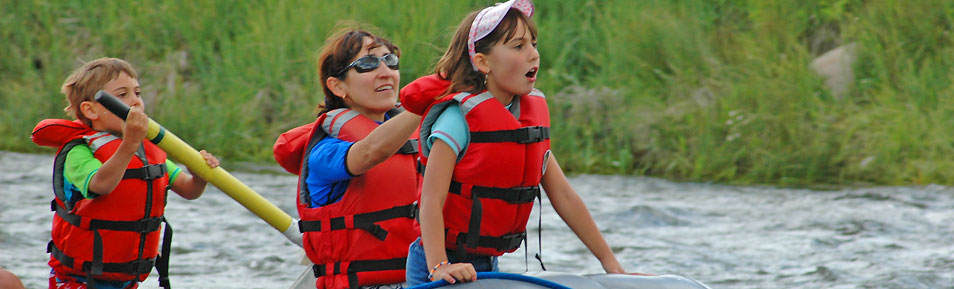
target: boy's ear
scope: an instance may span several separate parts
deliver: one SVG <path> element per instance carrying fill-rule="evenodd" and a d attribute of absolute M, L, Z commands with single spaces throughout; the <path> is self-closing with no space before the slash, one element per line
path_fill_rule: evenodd
<path fill-rule="evenodd" d="M 479 53 L 475 53 L 474 59 L 474 63 L 482 74 L 488 74 L 491 72 L 491 68 L 489 64 L 490 59 L 489 55 L 483 54 L 485 53 L 481 53 L 477 52 Z"/>
<path fill-rule="evenodd" d="M 343 99 L 347 96 L 346 89 L 347 86 L 345 82 L 335 77 L 329 77 L 326 81 L 326 85 L 331 92 L 335 95 Z"/>
<path fill-rule="evenodd" d="M 100 117 L 99 116 L 98 112 L 94 109 L 94 105 L 93 102 L 89 101 L 84 101 L 79 104 L 78 112 L 86 117 L 87 119 L 92 120 L 96 120 Z"/>

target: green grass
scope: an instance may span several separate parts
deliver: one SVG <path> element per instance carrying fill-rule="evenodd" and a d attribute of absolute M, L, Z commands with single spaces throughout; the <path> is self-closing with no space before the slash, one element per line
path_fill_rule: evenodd
<path fill-rule="evenodd" d="M 538 25 L 542 68 L 538 87 L 548 95 L 553 123 L 553 148 L 565 170 L 574 173 L 605 173 L 661 176 L 672 179 L 746 184 L 759 183 L 800 186 L 823 184 L 954 184 L 954 102 L 952 98 L 954 1 L 771 0 L 758 1 L 702 0 L 627 1 L 623 0 L 537 1 L 534 19 Z M 105 56 L 125 58 L 139 70 L 149 115 L 196 147 L 209 150 L 227 161 L 271 162 L 271 144 L 283 130 L 314 120 L 314 107 L 324 98 L 315 81 L 315 57 L 327 34 L 343 19 L 370 25 L 402 47 L 402 83 L 430 72 L 464 14 L 495 1 L 160 1 L 106 2 L 90 5 L 85 2 L 0 0 L 0 56 L 0 150 L 51 152 L 29 142 L 29 130 L 42 118 L 63 118 L 64 97 L 57 91 L 68 73 L 83 61 Z M 817 55 L 845 43 L 856 43 L 858 57 L 853 68 L 856 80 L 845 97 L 834 97 L 808 65 Z"/>

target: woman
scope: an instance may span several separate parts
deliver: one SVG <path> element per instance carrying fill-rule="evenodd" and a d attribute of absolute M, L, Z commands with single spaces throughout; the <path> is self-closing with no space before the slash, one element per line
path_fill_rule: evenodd
<path fill-rule="evenodd" d="M 420 232 L 414 220 L 420 175 L 416 171 L 416 141 L 419 116 L 411 113 L 400 113 L 395 109 L 400 81 L 399 66 L 400 49 L 388 40 L 360 29 L 343 29 L 328 38 L 318 60 L 318 70 L 326 99 L 315 122 L 286 132 L 277 141 L 274 148 L 276 160 L 289 171 L 300 175 L 297 202 L 305 250 L 313 265 L 317 288 L 355 288 L 359 286 L 402 283 L 405 275 L 404 269 L 408 246 Z"/>

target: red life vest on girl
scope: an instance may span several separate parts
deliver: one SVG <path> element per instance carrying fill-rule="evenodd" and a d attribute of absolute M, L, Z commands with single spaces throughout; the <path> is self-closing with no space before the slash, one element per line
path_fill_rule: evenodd
<path fill-rule="evenodd" d="M 456 249 L 461 256 L 466 252 L 472 254 L 496 256 L 515 251 L 526 237 L 526 226 L 535 198 L 539 197 L 541 180 L 549 152 L 549 114 L 543 93 L 534 89 L 531 94 L 515 97 L 509 110 L 488 92 L 478 94 L 460 93 L 447 96 L 431 105 L 423 118 L 420 131 L 422 140 L 428 139 L 433 124 L 441 113 L 452 103 L 458 103 L 466 120 L 470 134 L 470 143 L 458 158 L 443 210 L 446 249 Z M 421 144 L 421 162 L 426 165 L 429 149 Z"/>
<path fill-rule="evenodd" d="M 351 142 L 356 142 L 366 137 L 379 124 L 351 109 L 336 109 L 320 115 L 315 123 L 293 129 L 281 136 L 274 147 L 275 159 L 287 169 L 297 167 L 293 173 L 300 173 L 297 206 L 300 217 L 299 228 L 304 234 L 303 241 L 306 254 L 314 264 L 313 269 L 317 288 L 355 288 L 359 286 L 401 283 L 405 281 L 405 266 L 409 246 L 419 235 L 419 227 L 415 221 L 420 176 L 416 172 L 416 133 L 400 151 L 362 175 L 352 178 L 341 200 L 328 205 L 316 208 L 311 207 L 311 195 L 305 182 L 308 174 L 310 152 L 316 143 L 327 136 Z"/>
<path fill-rule="evenodd" d="M 87 277 L 87 283 L 94 289 L 96 280 L 116 281 L 145 280 L 155 265 L 159 270 L 161 286 L 167 287 L 168 249 L 171 239 L 171 229 L 167 223 L 164 237 L 163 256 L 159 257 L 159 232 L 161 223 L 166 222 L 163 216 L 170 176 L 166 172 L 166 153 L 152 143 L 144 141 L 142 147 L 129 162 L 123 178 L 112 192 L 87 200 L 74 188 L 68 193 L 63 173 L 66 156 L 73 147 L 79 145 L 88 145 L 96 158 L 105 163 L 116 151 L 121 142 L 120 138 L 105 132 L 96 131 L 80 122 L 58 119 L 48 119 L 40 122 L 34 129 L 31 138 L 37 145 L 57 147 L 58 151 L 54 161 L 53 188 L 55 196 L 50 208 L 55 212 L 52 230 L 52 240 L 47 247 L 51 256 L 49 264 L 56 272 Z"/>

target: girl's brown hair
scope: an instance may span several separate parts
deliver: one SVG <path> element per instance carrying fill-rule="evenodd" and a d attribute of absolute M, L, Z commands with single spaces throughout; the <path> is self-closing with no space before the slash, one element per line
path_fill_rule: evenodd
<path fill-rule="evenodd" d="M 460 23 L 454 36 L 448 48 L 439 61 L 435 69 L 435 73 L 451 83 L 447 93 L 461 92 L 478 93 L 486 89 L 485 79 L 486 75 L 473 69 L 468 51 L 467 41 L 471 26 L 480 10 L 471 13 Z M 475 43 L 475 52 L 488 54 L 492 46 L 501 41 L 507 42 L 514 37 L 519 24 L 525 22 L 534 41 L 537 37 L 537 28 L 532 20 L 515 8 L 511 8 L 493 31 L 488 35 Z"/>
<path fill-rule="evenodd" d="M 130 64 L 122 59 L 114 58 L 100 58 L 86 63 L 73 71 L 62 85 L 61 92 L 65 95 L 69 105 L 63 109 L 65 112 L 89 126 L 92 122 L 79 111 L 80 104 L 85 101 L 91 101 L 97 91 L 101 90 L 110 81 L 119 77 L 120 73 L 126 73 L 131 77 L 138 80 L 138 76 L 136 72 Z"/>
<path fill-rule="evenodd" d="M 365 37 L 371 38 L 372 44 L 366 49 L 370 50 L 381 46 L 385 46 L 395 55 L 400 57 L 400 49 L 389 40 L 362 29 L 350 27 L 346 27 L 338 30 L 329 37 L 321 51 L 317 63 L 317 68 L 320 80 L 325 96 L 324 103 L 318 105 L 316 109 L 321 114 L 339 108 L 347 107 L 342 98 L 335 95 L 327 86 L 327 79 L 331 77 L 335 77 L 341 80 L 345 79 L 347 72 L 341 75 L 335 75 L 350 64 L 363 47 Z"/>

